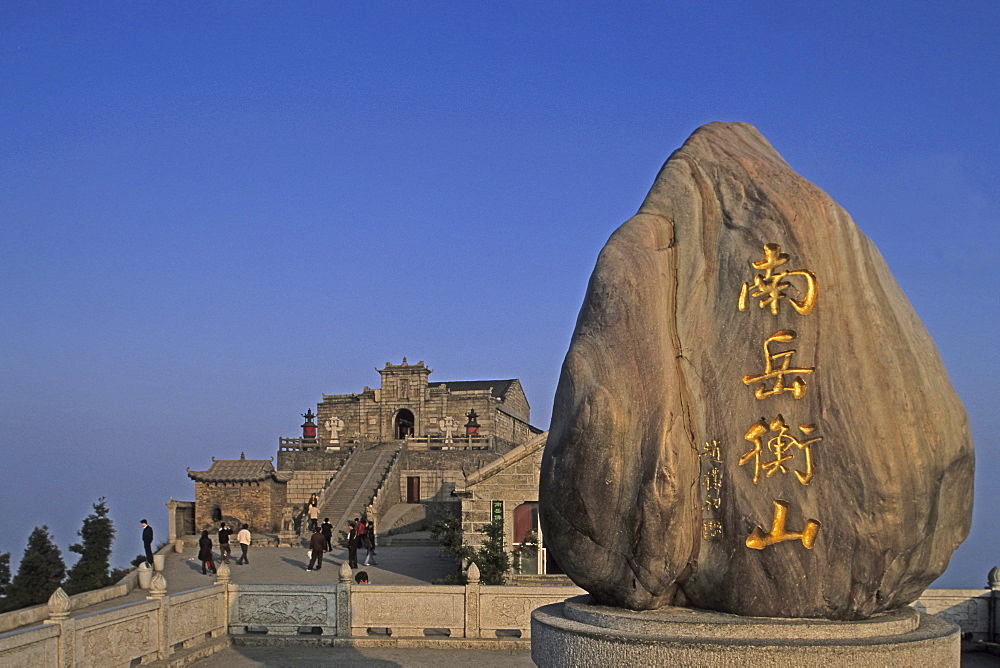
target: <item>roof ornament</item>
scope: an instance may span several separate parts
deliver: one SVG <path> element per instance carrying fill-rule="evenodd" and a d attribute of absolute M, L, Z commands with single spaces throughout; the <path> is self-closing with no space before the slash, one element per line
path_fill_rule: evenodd
<path fill-rule="evenodd" d="M 246 459 L 245 454 L 245 452 L 241 452 L 240 460 L 244 460 Z"/>

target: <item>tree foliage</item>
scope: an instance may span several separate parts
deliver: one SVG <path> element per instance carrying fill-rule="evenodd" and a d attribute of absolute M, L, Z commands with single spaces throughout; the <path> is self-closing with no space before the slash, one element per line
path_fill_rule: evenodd
<path fill-rule="evenodd" d="M 94 512 L 84 519 L 82 528 L 78 533 L 82 541 L 69 547 L 70 551 L 80 554 L 80 559 L 69 571 L 65 588 L 68 594 L 75 594 L 107 586 L 113 583 L 110 573 L 110 560 L 115 533 L 113 522 L 108 516 L 108 509 L 103 496 L 93 506 Z"/>
<path fill-rule="evenodd" d="M 475 562 L 480 570 L 481 583 L 488 585 L 501 585 L 505 583 L 511 568 L 510 557 L 504 549 L 503 537 L 504 531 L 502 519 L 496 519 L 478 530 L 486 536 L 479 548 L 464 545 L 460 519 L 453 515 L 432 524 L 429 531 L 443 553 L 451 555 L 461 564 L 468 561 Z M 467 579 L 464 573 L 459 572 L 456 576 L 447 579 L 447 583 L 465 584 Z"/>
<path fill-rule="evenodd" d="M 0 554 L 0 597 L 4 596 L 10 583 L 11 574 L 10 569 L 10 552 Z"/>
<path fill-rule="evenodd" d="M 28 539 L 28 543 L 17 572 L 7 589 L 7 595 L 2 603 L 4 611 L 45 603 L 54 591 L 60 586 L 66 571 L 60 550 L 53 542 L 46 526 L 36 527 Z"/>
<path fill-rule="evenodd" d="M 480 570 L 482 583 L 488 585 L 504 585 L 511 567 L 510 556 L 504 549 L 504 527 L 503 520 L 498 518 L 486 525 L 480 530 L 486 537 L 473 558 Z"/>

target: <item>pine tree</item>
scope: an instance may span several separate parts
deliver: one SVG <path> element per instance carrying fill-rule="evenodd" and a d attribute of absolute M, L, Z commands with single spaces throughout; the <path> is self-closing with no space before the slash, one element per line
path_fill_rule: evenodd
<path fill-rule="evenodd" d="M 9 585 L 11 576 L 10 569 L 10 552 L 0 554 L 0 597 L 4 596 Z M 2 606 L 2 598 L 0 598 L 0 606 Z"/>
<path fill-rule="evenodd" d="M 487 536 L 477 551 L 474 560 L 480 570 L 482 583 L 488 585 L 503 585 L 511 568 L 509 556 L 504 549 L 504 528 L 503 519 L 497 518 L 479 530 Z"/>
<path fill-rule="evenodd" d="M 35 528 L 29 539 L 17 573 L 7 589 L 7 595 L 3 601 L 3 610 L 10 610 L 45 603 L 62 582 L 66 569 L 59 549 L 52 541 L 47 526 Z"/>
<path fill-rule="evenodd" d="M 70 595 L 104 587 L 112 584 L 110 569 L 110 559 L 115 532 L 112 521 L 108 516 L 108 509 L 103 496 L 93 506 L 94 512 L 84 519 L 82 529 L 77 533 L 82 539 L 81 543 L 70 546 L 70 551 L 80 554 L 80 559 L 69 571 L 65 588 Z"/>

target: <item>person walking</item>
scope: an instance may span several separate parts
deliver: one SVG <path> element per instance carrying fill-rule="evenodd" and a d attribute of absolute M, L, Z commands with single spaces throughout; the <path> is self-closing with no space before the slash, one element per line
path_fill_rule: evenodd
<path fill-rule="evenodd" d="M 321 532 L 327 542 L 325 548 L 327 552 L 332 551 L 332 539 L 333 527 L 328 518 L 325 518 L 321 526 Z"/>
<path fill-rule="evenodd" d="M 213 548 L 213 544 L 209 534 L 208 530 L 203 530 L 201 538 L 199 540 L 199 549 L 198 558 L 202 566 L 202 574 L 207 574 L 208 570 L 215 575 L 216 569 L 214 561 Z"/>
<path fill-rule="evenodd" d="M 359 537 L 359 546 L 362 547 L 365 545 L 365 536 L 366 526 L 364 521 L 359 518 L 355 518 L 355 522 Z"/>
<path fill-rule="evenodd" d="M 242 554 L 236 563 L 239 565 L 242 564 L 249 564 L 248 551 L 251 541 L 251 536 L 248 525 L 244 523 L 237 535 L 237 540 L 240 546 Z"/>
<path fill-rule="evenodd" d="M 229 564 L 231 551 L 230 537 L 233 532 L 228 527 L 226 523 L 222 521 L 218 536 L 220 551 L 220 558 L 223 563 Z"/>
<path fill-rule="evenodd" d="M 319 507 L 317 501 L 311 501 L 308 508 L 308 514 L 310 522 L 310 530 L 314 532 L 318 529 Z"/>
<path fill-rule="evenodd" d="M 140 523 L 143 527 L 142 538 L 147 562 L 151 568 L 153 564 L 152 541 L 153 543 L 153 529 L 148 523 L 146 519 L 142 519 Z"/>
<path fill-rule="evenodd" d="M 357 557 L 357 552 L 359 545 L 359 537 L 356 525 L 354 521 L 348 523 L 349 528 L 347 540 L 348 544 L 348 561 L 349 567 L 353 569 L 358 568 Z"/>
<path fill-rule="evenodd" d="M 373 520 L 368 520 L 364 537 L 367 550 L 364 566 L 374 565 L 378 563 L 373 559 L 375 555 L 375 529 Z"/>
<path fill-rule="evenodd" d="M 314 531 L 310 540 L 310 562 L 306 569 L 307 571 L 320 570 L 322 566 L 323 556 L 326 545 L 326 540 L 318 526 Z"/>

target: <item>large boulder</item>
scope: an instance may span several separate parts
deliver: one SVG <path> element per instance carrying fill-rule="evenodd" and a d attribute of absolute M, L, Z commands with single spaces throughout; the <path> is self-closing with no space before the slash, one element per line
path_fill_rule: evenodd
<path fill-rule="evenodd" d="M 859 619 L 912 602 L 943 570 L 970 528 L 974 461 L 968 420 L 933 343 L 872 242 L 829 196 L 794 172 L 753 126 L 714 122 L 697 130 L 666 162 L 637 214 L 614 232 L 598 259 L 562 371 L 541 473 L 540 510 L 546 545 L 567 574 L 601 603 L 635 609 L 683 605 L 753 616 Z"/>

